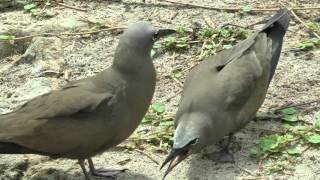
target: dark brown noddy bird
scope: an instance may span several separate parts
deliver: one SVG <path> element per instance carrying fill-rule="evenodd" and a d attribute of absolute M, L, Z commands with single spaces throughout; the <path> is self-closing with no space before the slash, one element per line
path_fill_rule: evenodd
<path fill-rule="evenodd" d="M 289 15 L 287 10 L 279 10 L 265 25 L 262 29 L 230 49 L 222 51 L 214 56 L 210 57 L 192 70 L 185 83 L 180 104 L 175 119 L 175 126 L 174 143 L 171 151 L 164 162 L 161 168 L 167 163 L 170 162 L 169 166 L 163 178 L 177 165 L 192 153 L 197 153 L 205 147 L 212 144 L 216 143 L 226 135 L 230 135 L 243 127 L 253 119 L 257 111 L 264 101 L 268 87 L 276 68 L 279 58 L 282 46 L 284 36 L 287 30 L 289 22 Z M 212 159 L 222 158 L 221 154 L 212 154 Z M 228 151 L 226 147 L 223 151 Z"/>
<path fill-rule="evenodd" d="M 115 169 L 95 170 L 91 157 L 103 152 L 108 149 L 119 144 L 129 136 L 136 129 L 146 112 L 149 106 L 155 89 L 156 76 L 155 69 L 150 54 L 153 45 L 156 40 L 161 37 L 175 32 L 174 30 L 168 29 L 158 29 L 144 22 L 139 22 L 129 26 L 127 30 L 121 35 L 119 43 L 116 50 L 112 66 L 95 76 L 69 83 L 64 88 L 36 97 L 10 113 L 6 114 L 0 116 L 0 154 L 37 154 L 60 158 L 78 159 L 80 165 L 85 175 L 86 179 L 90 179 L 87 171 L 84 165 L 84 160 L 87 159 L 89 164 L 89 168 L 92 175 L 105 177 L 114 175 L 124 169 Z"/>

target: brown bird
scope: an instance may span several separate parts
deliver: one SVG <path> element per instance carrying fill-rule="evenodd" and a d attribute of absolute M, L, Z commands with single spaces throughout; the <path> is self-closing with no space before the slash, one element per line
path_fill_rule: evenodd
<path fill-rule="evenodd" d="M 111 169 L 99 170 L 95 169 L 91 157 L 103 152 L 108 149 L 117 145 L 126 139 L 136 129 L 146 112 L 149 106 L 155 89 L 156 76 L 155 69 L 150 54 L 154 42 L 159 38 L 175 32 L 174 30 L 166 29 L 158 29 L 144 22 L 139 22 L 129 26 L 121 37 L 115 53 L 114 60 L 112 66 L 95 76 L 69 83 L 64 88 L 36 97 L 10 113 L 6 114 L 0 116 L 0 154 L 35 154 L 44 155 L 57 158 L 63 158 L 78 159 L 80 165 L 84 173 L 86 179 L 90 179 L 87 171 L 84 165 L 84 160 L 87 159 L 89 164 L 89 168 L 92 175 L 106 177 L 113 176 L 125 169 Z"/>
<path fill-rule="evenodd" d="M 183 90 L 182 97 L 175 120 L 175 127 L 174 142 L 172 150 L 163 163 L 162 168 L 166 163 L 170 162 L 169 166 L 163 178 L 164 179 L 169 172 L 183 160 L 193 153 L 197 153 L 207 146 L 217 142 L 227 135 L 231 135 L 235 132 L 242 128 L 253 119 L 257 111 L 264 101 L 270 81 L 271 81 L 277 65 L 281 51 L 284 36 L 287 30 L 289 23 L 289 16 L 287 10 L 280 10 L 272 17 L 262 29 L 230 49 L 219 52 L 217 55 L 210 57 L 193 69 L 187 79 Z M 226 146 L 221 153 L 214 153 L 210 155 L 210 159 L 224 161 L 233 161 L 233 157 L 228 152 L 228 146 Z"/>

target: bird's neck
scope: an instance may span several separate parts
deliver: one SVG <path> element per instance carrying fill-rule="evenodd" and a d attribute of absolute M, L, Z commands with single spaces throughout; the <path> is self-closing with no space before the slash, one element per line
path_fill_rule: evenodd
<path fill-rule="evenodd" d="M 143 49 L 130 44 L 131 43 L 124 42 L 120 42 L 116 50 L 115 57 L 114 56 L 113 66 L 119 70 L 119 71 L 124 72 L 134 73 L 139 72 L 146 70 L 154 69 L 153 63 L 150 56 L 150 51 L 152 50 L 147 49 Z"/>

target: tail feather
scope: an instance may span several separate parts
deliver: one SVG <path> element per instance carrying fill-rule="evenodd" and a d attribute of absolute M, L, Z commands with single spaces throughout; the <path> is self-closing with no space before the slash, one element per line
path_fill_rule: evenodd
<path fill-rule="evenodd" d="M 277 66 L 281 52 L 283 41 L 284 36 L 287 30 L 289 25 L 290 19 L 289 11 L 286 9 L 281 9 L 268 21 L 262 29 L 261 32 L 265 32 L 267 35 L 272 41 L 272 51 L 271 70 L 269 79 L 269 83 L 270 83 L 272 79 L 275 72 L 275 70 Z"/>
<path fill-rule="evenodd" d="M 14 143 L 2 142 L 0 142 L 0 154 L 36 154 L 41 155 L 48 156 L 56 158 L 60 157 L 60 155 L 56 154 L 54 154 L 38 151 L 30 149 L 26 147 L 24 147 Z"/>

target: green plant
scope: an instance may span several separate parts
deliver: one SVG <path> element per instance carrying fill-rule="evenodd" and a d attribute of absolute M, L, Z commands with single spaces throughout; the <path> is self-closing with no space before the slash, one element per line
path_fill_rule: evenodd
<path fill-rule="evenodd" d="M 0 42 L 3 41 L 9 42 L 10 44 L 14 44 L 15 41 L 14 40 L 15 36 L 5 35 L 1 35 L 0 33 Z"/>
<path fill-rule="evenodd" d="M 277 133 L 269 135 L 265 135 L 260 138 L 260 141 L 258 146 L 250 149 L 249 152 L 250 157 L 261 159 L 268 157 L 277 159 L 276 163 L 271 163 L 266 169 L 266 174 L 268 174 L 286 169 L 289 162 L 286 159 L 301 155 L 305 150 L 311 146 L 320 146 L 320 136 L 319 132 L 320 124 L 320 120 L 317 120 L 313 123 L 309 123 L 304 121 L 305 117 L 301 112 L 301 110 L 295 107 L 290 107 L 275 111 L 265 113 L 261 112 L 257 114 L 260 120 L 272 119 L 279 120 L 283 123 L 281 126 L 282 130 Z"/>
<path fill-rule="evenodd" d="M 169 50 L 182 49 L 186 49 L 188 46 L 188 42 L 187 44 L 188 38 L 186 37 L 175 37 L 171 36 L 164 39 L 165 44 L 165 48 Z"/>
<path fill-rule="evenodd" d="M 242 12 L 248 13 L 252 11 L 252 5 L 248 4 L 249 5 L 245 5 L 242 10 L 244 11 Z"/>
<path fill-rule="evenodd" d="M 47 17 L 48 15 L 44 10 L 44 8 L 40 9 L 39 6 L 33 3 L 29 3 L 31 4 L 27 4 L 23 7 L 25 11 L 32 14 L 32 16 L 39 17 Z M 49 0 L 47 0 L 44 4 L 43 2 L 44 7 L 45 7 L 51 4 Z"/>
<path fill-rule="evenodd" d="M 310 22 L 306 23 L 307 27 L 312 30 L 318 32 L 320 32 L 320 23 L 313 22 Z"/>
<path fill-rule="evenodd" d="M 183 26 L 181 26 L 176 29 L 177 33 L 183 34 L 187 32 L 187 28 Z"/>
<path fill-rule="evenodd" d="M 320 38 L 314 38 L 307 40 L 303 41 L 298 44 L 298 48 L 305 50 L 310 50 L 316 48 L 320 46 Z"/>
<path fill-rule="evenodd" d="M 157 150 L 162 152 L 166 151 L 172 146 L 173 142 L 173 126 L 174 124 L 172 116 L 169 116 L 165 114 L 165 112 L 166 108 L 164 104 L 159 102 L 154 102 L 150 107 L 148 112 L 145 116 L 142 121 L 142 125 L 144 126 L 148 126 L 152 127 L 152 130 L 142 131 L 137 132 L 133 135 L 131 137 L 132 140 L 149 143 L 155 146 Z"/>

